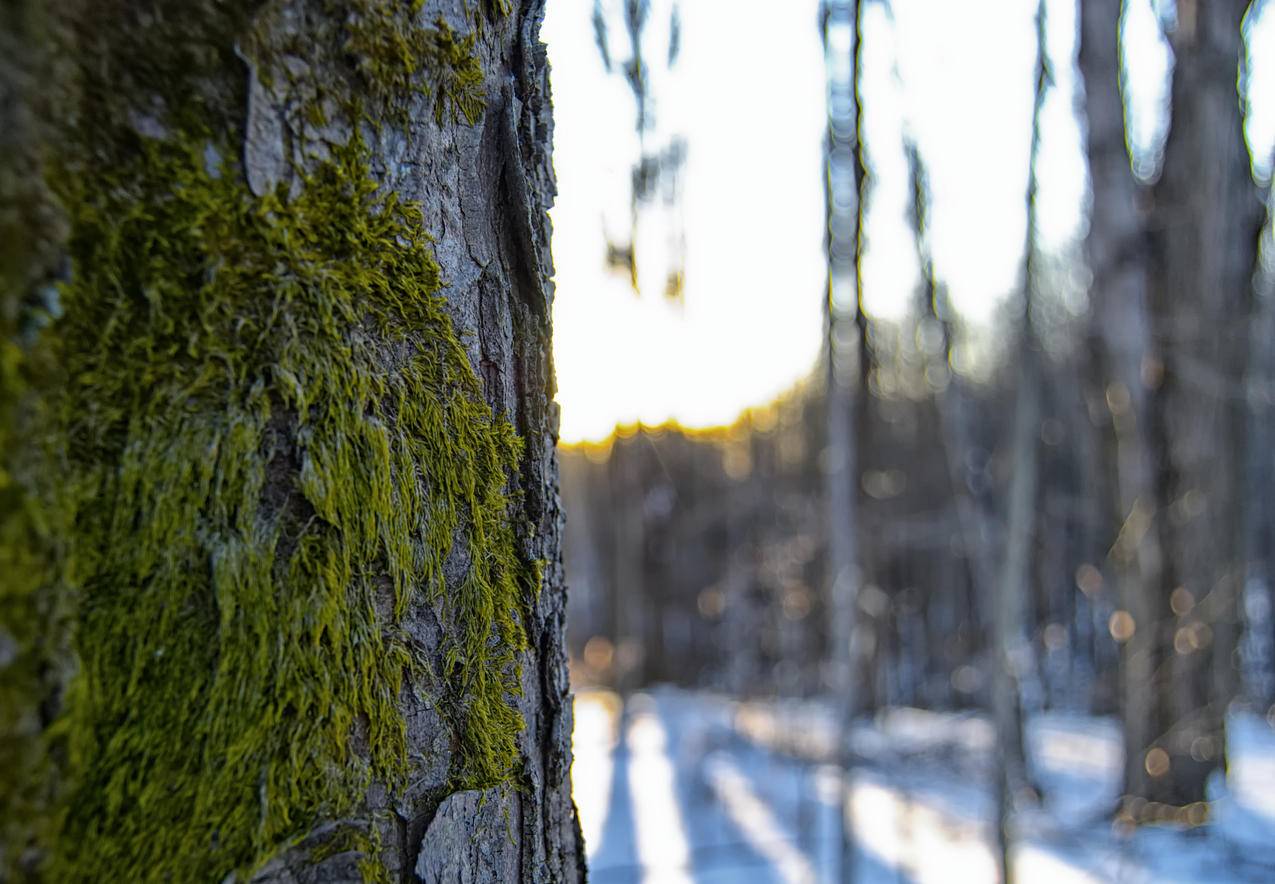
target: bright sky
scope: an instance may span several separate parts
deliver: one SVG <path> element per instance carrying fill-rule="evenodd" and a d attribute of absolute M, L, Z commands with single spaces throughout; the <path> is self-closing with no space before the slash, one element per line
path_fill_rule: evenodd
<path fill-rule="evenodd" d="M 659 423 L 672 417 L 691 426 L 729 422 L 745 406 L 774 397 L 810 369 L 820 340 L 820 291 L 823 284 L 821 138 L 824 121 L 822 56 L 813 0 L 689 0 L 682 7 L 682 58 L 671 99 L 657 109 L 668 126 L 683 129 L 690 143 L 683 194 L 687 233 L 685 303 L 671 305 L 656 291 L 636 298 L 627 280 L 604 267 L 603 208 L 624 203 L 634 142 L 632 97 L 621 78 L 604 74 L 591 27 L 592 0 L 553 0 L 542 33 L 549 46 L 555 109 L 555 156 L 559 193 L 553 217 L 556 273 L 555 354 L 565 441 L 607 437 L 617 422 Z M 652 24 L 668 20 L 657 1 Z M 623 242 L 628 231 L 612 230 L 613 237 Z"/>
<path fill-rule="evenodd" d="M 689 143 L 683 195 L 687 250 L 684 304 L 669 304 L 657 289 L 637 298 L 624 277 L 606 268 L 604 225 L 626 218 L 628 169 L 636 152 L 633 98 L 620 76 L 606 76 L 594 42 L 591 0 L 552 0 L 541 35 L 549 46 L 555 111 L 555 160 L 560 191 L 553 214 L 556 275 L 555 349 L 564 442 L 606 438 L 617 423 L 712 425 L 730 422 L 743 408 L 768 401 L 809 373 L 819 352 L 824 278 L 821 143 L 825 121 L 825 71 L 814 0 L 682 0 L 682 59 L 669 80 L 658 83 L 658 131 L 683 133 Z M 1034 0 L 893 0 L 894 21 L 880 2 L 865 5 L 865 133 L 874 180 L 869 207 L 864 293 L 871 313 L 888 318 L 903 315 L 917 280 L 913 244 L 905 219 L 909 182 L 900 143 L 904 130 L 915 135 L 930 170 L 935 261 L 957 307 L 974 323 L 986 322 L 1016 284 L 1022 240 L 1034 64 Z M 1048 0 L 1048 41 L 1057 76 L 1044 111 L 1039 205 L 1042 247 L 1060 250 L 1079 235 L 1086 184 L 1076 107 L 1074 0 Z M 1170 63 L 1149 0 L 1127 0 L 1126 53 L 1133 71 L 1134 144 L 1152 158 L 1163 133 L 1163 80 Z M 1275 95 L 1275 3 L 1263 0 L 1251 32 L 1252 88 L 1256 95 Z M 1259 102 L 1249 124 L 1250 143 L 1266 158 L 1275 139 L 1275 102 Z M 655 264 L 646 278 L 658 282 L 667 235 L 655 229 L 637 251 Z M 668 21 L 669 0 L 652 0 L 652 29 Z M 622 33 L 613 35 L 618 57 L 627 57 Z M 611 238 L 623 243 L 628 231 L 612 228 Z"/>

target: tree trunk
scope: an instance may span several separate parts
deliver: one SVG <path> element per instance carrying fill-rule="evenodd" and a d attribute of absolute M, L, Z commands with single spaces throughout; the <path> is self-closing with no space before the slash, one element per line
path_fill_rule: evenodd
<path fill-rule="evenodd" d="M 1121 701 L 1125 755 L 1124 792 L 1128 795 L 1147 795 L 1146 751 L 1169 724 L 1156 716 L 1153 684 L 1161 665 L 1162 645 L 1154 641 L 1160 606 L 1161 554 L 1158 532 L 1149 527 L 1160 505 L 1153 482 L 1154 464 L 1149 435 L 1147 373 L 1150 355 L 1145 227 L 1137 206 L 1137 189 L 1127 149 L 1120 81 L 1119 27 L 1121 0 L 1084 0 L 1081 5 L 1081 42 L 1079 62 L 1085 85 L 1088 160 L 1091 181 L 1092 203 L 1087 250 L 1093 279 L 1090 291 L 1089 338 L 1092 397 L 1102 403 L 1111 419 L 1102 425 L 1103 474 L 1108 477 L 1109 507 L 1117 533 L 1110 544 L 1118 604 L 1135 625 L 1132 636 L 1119 620 L 1115 633 L 1121 642 Z"/>
<path fill-rule="evenodd" d="M 1152 339 L 1157 349 L 1150 364 L 1149 433 L 1160 506 L 1153 525 L 1165 554 L 1154 608 L 1135 627 L 1152 633 L 1159 670 L 1151 692 L 1156 724 L 1144 754 L 1145 778 L 1133 790 L 1152 801 L 1181 806 L 1205 800 L 1207 778 L 1224 761 L 1226 708 L 1235 691 L 1235 657 L 1242 576 L 1244 421 L 1243 397 L 1254 266 L 1262 209 L 1251 175 L 1236 87 L 1236 70 L 1242 54 L 1241 22 L 1248 0 L 1190 1 L 1178 5 L 1178 25 L 1172 37 L 1176 63 L 1171 98 L 1172 122 L 1161 175 L 1152 192 L 1149 294 Z"/>
<path fill-rule="evenodd" d="M 854 757 L 851 732 L 859 698 L 855 697 L 860 659 L 856 642 L 860 574 L 857 548 L 857 469 L 855 375 L 864 362 L 851 343 L 861 339 L 846 326 L 847 302 L 853 302 L 857 316 L 861 312 L 863 198 L 866 174 L 862 156 L 859 80 L 862 55 L 862 13 L 860 0 L 829 0 L 823 10 L 825 47 L 829 46 L 832 28 L 850 31 L 851 57 L 849 65 L 829 61 L 830 110 L 826 143 L 826 195 L 828 282 L 825 300 L 827 370 L 825 480 L 831 621 L 830 628 L 829 683 L 837 709 L 841 741 L 839 749 L 843 777 L 840 806 L 839 876 L 842 882 L 854 881 L 856 860 L 852 814 Z"/>
<path fill-rule="evenodd" d="M 1275 467 L 1269 454 L 1275 446 L 1275 273 L 1259 269 L 1249 342 L 1251 346 L 1247 388 L 1246 438 L 1247 442 L 1244 512 L 1245 570 L 1244 602 L 1245 614 L 1245 693 L 1252 701 L 1275 705 L 1275 603 Z M 1267 217 L 1261 248 L 1265 256 L 1271 256 L 1274 231 L 1268 193 Z"/>
<path fill-rule="evenodd" d="M 6 750 L 31 763 L 4 771 L 2 858 L 14 880 L 571 881 L 583 878 L 582 849 L 569 789 L 571 710 L 563 645 L 564 607 L 549 324 L 548 205 L 553 195 L 547 67 L 537 35 L 543 0 L 403 3 L 363 0 L 25 2 L 6 5 L 25 53 L 0 63 L 4 191 L 20 186 L 31 198 L 0 231 L 25 230 L 32 244 L 3 266 L 4 429 L 0 442 L 0 609 L 5 667 L 24 674 L 0 695 Z"/>
<path fill-rule="evenodd" d="M 1026 632 L 1026 606 L 1031 591 L 1038 476 L 1038 446 L 1040 418 L 1040 388 L 1038 358 L 1028 315 L 1020 332 L 1024 340 L 1019 349 L 1020 360 L 1011 441 L 1012 460 L 1004 546 L 999 577 L 992 600 L 993 659 L 992 666 L 992 709 L 996 733 L 995 796 L 997 810 L 999 871 L 1001 884 L 1011 884 L 1015 879 L 1012 860 L 1012 831 L 1015 796 L 1034 789 L 1027 759 L 1024 716 L 1023 683 L 1035 673 L 1034 653 Z M 1027 261 L 1026 286 L 1031 288 L 1031 260 Z"/>
<path fill-rule="evenodd" d="M 651 647 L 652 621 L 658 613 L 650 587 L 645 582 L 647 540 L 643 501 L 644 494 L 642 466 L 637 449 L 642 440 L 636 435 L 625 444 L 614 443 L 608 464 L 614 536 L 613 580 L 617 675 L 616 686 L 624 698 L 647 685 L 650 674 L 646 654 Z"/>
<path fill-rule="evenodd" d="M 1036 299 L 1037 167 L 1040 137 L 1040 118 L 1048 76 L 1045 34 L 1045 5 L 1041 0 L 1035 13 L 1037 50 L 1026 206 L 1027 219 L 1022 266 L 1022 311 L 1018 333 L 1018 374 L 1010 442 L 1011 470 L 1000 573 L 991 603 L 993 640 L 992 689 L 997 754 L 995 795 L 997 808 L 1000 881 L 1009 884 L 1015 879 L 1012 860 L 1012 823 L 1016 795 L 1034 792 L 1027 756 L 1024 717 L 1024 685 L 1035 678 L 1038 670 L 1027 631 L 1029 604 L 1034 595 L 1032 590 L 1037 501 L 1042 385 L 1039 346 L 1035 326 Z"/>

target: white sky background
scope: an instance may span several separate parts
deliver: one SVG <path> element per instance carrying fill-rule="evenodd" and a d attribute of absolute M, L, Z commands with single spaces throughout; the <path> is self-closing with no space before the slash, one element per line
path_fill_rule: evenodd
<path fill-rule="evenodd" d="M 549 46 L 555 114 L 555 164 L 560 192 L 553 213 L 556 277 L 555 354 L 564 442 L 606 438 L 617 423 L 677 421 L 689 427 L 728 423 L 744 408 L 769 401 L 811 371 L 820 347 L 824 277 L 821 145 L 825 122 L 825 73 L 815 0 L 682 0 L 682 57 L 669 79 L 657 83 L 656 132 L 681 132 L 690 145 L 682 189 L 687 247 L 684 303 L 672 305 L 661 296 L 667 232 L 647 226 L 638 247 L 646 293 L 635 297 L 626 278 L 605 266 L 606 226 L 615 242 L 627 240 L 627 184 L 637 148 L 633 97 L 621 76 L 605 74 L 592 33 L 592 0 L 551 0 L 541 36 Z M 871 181 L 864 292 L 869 312 L 885 318 L 903 315 L 917 280 L 914 245 L 906 221 L 908 175 L 901 147 L 905 130 L 917 139 L 929 170 L 934 260 L 957 308 L 973 323 L 987 323 L 999 301 L 1016 288 L 1025 224 L 1025 196 L 1033 85 L 1035 0 L 893 0 L 893 21 L 881 2 L 865 6 L 864 113 Z M 1076 111 L 1080 99 L 1074 67 L 1076 20 L 1075 0 L 1048 0 L 1048 43 L 1056 77 L 1043 116 L 1039 221 L 1043 249 L 1058 251 L 1081 234 L 1086 177 Z M 1134 145 L 1152 158 L 1163 135 L 1164 78 L 1170 64 L 1149 0 L 1130 0 L 1123 34 L 1130 66 Z M 1270 157 L 1275 124 L 1275 2 L 1263 0 L 1250 34 L 1251 95 L 1272 97 L 1254 104 L 1248 135 L 1259 156 Z M 658 44 L 668 20 L 668 0 L 652 0 L 651 33 Z M 627 36 L 613 19 L 613 59 L 628 58 Z"/>

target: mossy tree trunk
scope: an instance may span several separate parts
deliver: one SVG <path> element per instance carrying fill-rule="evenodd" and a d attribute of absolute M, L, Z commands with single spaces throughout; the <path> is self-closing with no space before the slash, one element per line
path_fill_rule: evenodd
<path fill-rule="evenodd" d="M 547 67 L 537 34 L 544 0 L 278 0 L 274 2 L 15 0 L 5 3 L 0 81 L 0 243 L 0 578 L 1 876 L 14 880 L 571 881 L 583 877 L 583 855 L 569 787 L 571 712 L 563 647 L 564 612 L 549 317 L 548 207 L 553 195 Z"/>

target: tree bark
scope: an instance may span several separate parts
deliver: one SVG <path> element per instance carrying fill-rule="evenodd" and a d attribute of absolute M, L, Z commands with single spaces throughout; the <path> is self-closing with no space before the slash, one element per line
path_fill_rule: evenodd
<path fill-rule="evenodd" d="M 1158 532 L 1149 527 L 1161 505 L 1153 483 L 1154 463 L 1149 435 L 1147 375 L 1143 368 L 1151 364 L 1147 288 L 1148 254 L 1145 223 L 1138 209 L 1138 190 L 1127 149 L 1120 81 L 1119 25 L 1121 0 L 1084 0 L 1080 7 L 1081 25 L 1080 69 L 1084 78 L 1088 157 L 1092 197 L 1087 252 L 1092 275 L 1088 339 L 1091 358 L 1090 393 L 1111 418 L 1101 426 L 1103 471 L 1108 480 L 1108 505 L 1117 533 L 1110 545 L 1118 606 L 1132 618 L 1134 632 L 1121 643 L 1121 701 L 1125 755 L 1124 792 L 1128 795 L 1147 795 L 1145 756 L 1157 735 L 1168 729 L 1154 707 L 1156 673 L 1160 670 L 1163 647 L 1154 640 L 1160 607 L 1161 553 Z"/>
<path fill-rule="evenodd" d="M 1172 122 L 1160 178 L 1153 187 L 1150 232 L 1149 295 L 1153 357 L 1146 371 L 1151 381 L 1149 434 L 1160 506 L 1154 524 L 1164 556 L 1154 608 L 1135 628 L 1149 631 L 1158 650 L 1153 720 L 1168 727 L 1152 730 L 1144 759 L 1146 778 L 1134 786 L 1139 795 L 1164 804 L 1185 805 L 1205 800 L 1207 779 L 1224 763 L 1226 710 L 1235 690 L 1243 536 L 1244 390 L 1255 259 L 1262 214 L 1243 136 L 1236 72 L 1242 56 L 1241 24 L 1247 1 L 1202 2 L 1179 3 L 1177 28 L 1172 36 L 1176 64 L 1171 99 Z"/>
<path fill-rule="evenodd" d="M 1247 453 L 1244 509 L 1245 581 L 1244 587 L 1246 695 L 1254 701 L 1269 704 L 1275 703 L 1275 528 L 1275 467 L 1269 455 L 1275 443 L 1275 273 L 1259 269 L 1249 342 L 1251 347 L 1247 395 Z M 1267 215 L 1261 249 L 1265 255 L 1271 255 L 1273 230 L 1270 197 L 1267 193 Z"/>
<path fill-rule="evenodd" d="M 861 578 L 857 545 L 857 505 L 858 473 L 856 444 L 856 385 L 856 373 L 864 368 L 864 353 L 855 353 L 851 342 L 860 343 L 863 324 L 857 324 L 853 333 L 847 326 L 846 301 L 853 300 L 857 317 L 861 315 L 862 293 L 863 202 L 866 174 L 862 156 L 860 74 L 862 55 L 862 9 L 859 0 L 831 0 L 823 6 L 823 36 L 827 47 L 833 27 L 849 31 L 851 39 L 851 62 L 843 68 L 834 61 L 829 64 L 830 109 L 826 145 L 826 196 L 828 280 L 825 301 L 827 375 L 825 475 L 830 623 L 829 683 L 836 706 L 841 738 L 839 750 L 843 779 L 840 795 L 839 881 L 850 882 L 855 878 L 856 855 L 853 816 L 853 722 L 860 703 L 855 695 L 861 660 L 857 641 L 859 588 Z"/>
<path fill-rule="evenodd" d="M 1024 717 L 1024 685 L 1038 676 L 1034 651 L 1027 634 L 1028 607 L 1033 596 L 1032 584 L 1039 474 L 1039 436 L 1042 390 L 1040 346 L 1035 326 L 1036 298 L 1037 166 L 1041 130 L 1040 119 L 1048 77 L 1047 45 L 1045 39 L 1045 5 L 1038 4 L 1035 18 L 1037 51 L 1026 207 L 1027 218 L 1022 263 L 1022 310 L 1018 332 L 1018 373 L 1011 438 L 1011 467 L 1003 551 L 993 603 L 993 710 L 997 736 L 996 799 L 998 820 L 1000 880 L 1009 884 L 1015 879 L 1012 860 L 1012 819 L 1016 796 L 1034 791 L 1028 762 Z"/>
<path fill-rule="evenodd" d="M 554 193 L 547 66 L 538 33 L 544 0 L 398 3 L 371 0 L 73 2 L 6 4 L 35 40 L 0 66 L 0 129 L 17 132 L 0 173 L 6 191 L 25 174 L 31 209 L 3 227 L 28 230 L 34 243 L 3 269 L 6 434 L 0 436 L 0 564 L 38 557 L 34 580 L 0 584 L 0 635 L 15 648 L 0 664 L 34 675 L 0 697 L 6 750 L 39 763 L 5 773 L 1 864 L 15 880 L 581 881 L 584 853 L 570 793 L 571 706 L 563 641 L 565 608 L 550 336 L 549 206 Z"/>

